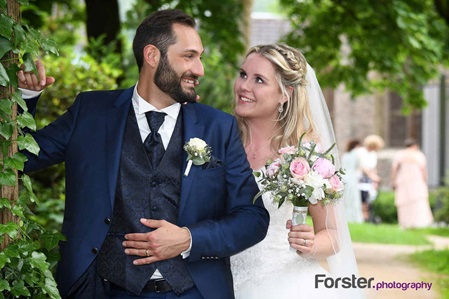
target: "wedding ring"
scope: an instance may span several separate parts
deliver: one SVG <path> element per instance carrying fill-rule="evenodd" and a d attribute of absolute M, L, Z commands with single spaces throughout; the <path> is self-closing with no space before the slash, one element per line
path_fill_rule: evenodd
<path fill-rule="evenodd" d="M 306 246 L 307 242 L 306 238 L 305 240 L 304 238 L 303 246 Z"/>
<path fill-rule="evenodd" d="M 150 256 L 149 253 L 148 249 L 145 249 L 145 253 L 148 258 Z"/>

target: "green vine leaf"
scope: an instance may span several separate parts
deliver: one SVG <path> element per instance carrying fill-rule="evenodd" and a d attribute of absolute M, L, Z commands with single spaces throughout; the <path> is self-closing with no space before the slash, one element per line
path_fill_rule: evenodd
<path fill-rule="evenodd" d="M 59 56 L 59 54 L 56 42 L 52 39 L 48 38 L 47 39 L 43 39 L 39 40 L 41 46 L 45 51 L 50 52 L 58 56 Z"/>
<path fill-rule="evenodd" d="M 32 136 L 28 133 L 24 136 L 19 136 L 17 139 L 17 143 L 20 150 L 27 150 L 32 153 L 36 155 L 38 155 L 40 149 L 37 143 Z"/>
<path fill-rule="evenodd" d="M 25 174 L 22 174 L 21 179 L 24 186 L 29 192 L 33 192 L 32 188 L 32 184 L 31 180 L 29 176 Z"/>
<path fill-rule="evenodd" d="M 12 136 L 14 129 L 14 122 L 10 121 L 9 122 L 1 123 L 0 124 L 0 135 L 4 137 L 6 139 L 10 139 L 11 135 Z"/>
<path fill-rule="evenodd" d="M 10 289 L 10 287 L 8 281 L 3 279 L 0 279 L 0 291 L 5 291 L 3 290 L 9 291 Z M 3 265 L 2 267 L 2 259 L 0 256 L 0 265 L 2 269 Z"/>
<path fill-rule="evenodd" d="M 36 130 L 36 124 L 34 119 L 32 115 L 29 113 L 25 111 L 24 112 L 18 115 L 17 116 L 17 121 L 20 127 L 22 128 L 26 127 L 29 128 L 34 131 Z"/>
<path fill-rule="evenodd" d="M 14 238 L 17 236 L 18 232 L 18 228 L 19 228 L 17 224 L 13 222 L 9 222 L 5 224 L 0 224 L 0 235 L 6 234 L 12 238 Z"/>
<path fill-rule="evenodd" d="M 7 99 L 5 98 L 0 100 L 0 110 L 6 114 L 7 115 L 11 115 L 12 113 L 12 107 L 13 103 Z"/>
<path fill-rule="evenodd" d="M 27 48 L 33 49 L 33 54 L 35 51 L 35 47 L 36 49 L 35 43 L 36 42 L 31 39 L 27 39 L 27 33 L 25 29 L 24 28 L 28 29 L 27 25 L 22 26 L 21 24 L 15 24 L 12 29 L 13 29 L 13 34 L 14 38 L 13 42 L 15 47 L 22 50 L 22 52 L 24 52 L 31 51 Z M 24 49 L 23 46 L 27 46 Z"/>
<path fill-rule="evenodd" d="M 44 254 L 40 252 L 33 251 L 32 254 L 32 259 L 30 259 L 30 264 L 33 268 L 37 268 L 41 270 L 42 271 L 44 271 L 48 269 L 48 263 L 47 263 L 45 254 Z"/>
<path fill-rule="evenodd" d="M 29 72 L 33 71 L 36 75 L 38 74 L 36 66 L 32 56 L 29 52 L 28 52 L 23 55 L 24 72 Z"/>
<path fill-rule="evenodd" d="M 22 203 L 26 204 L 32 202 L 37 202 L 37 198 L 33 191 L 27 191 L 25 192 L 22 190 L 19 195 L 19 201 Z M 30 225 L 29 223 L 28 225 Z"/>
<path fill-rule="evenodd" d="M 25 217 L 24 212 L 24 208 L 22 206 L 18 205 L 14 205 L 12 209 L 11 210 L 11 211 L 14 215 L 20 217 L 18 218 L 22 218 Z M 20 222 L 19 225 L 20 227 Z"/>
<path fill-rule="evenodd" d="M 13 47 L 10 41 L 4 37 L 2 36 L 0 36 L 0 57 L 3 57 L 5 54 L 13 49 Z"/>
<path fill-rule="evenodd" d="M 11 203 L 9 199 L 7 198 L 1 198 L 0 201 L 0 208 L 5 208 L 10 209 L 11 207 Z"/>
<path fill-rule="evenodd" d="M 11 100 L 14 102 L 18 104 L 23 111 L 28 111 L 28 109 L 25 101 L 22 97 L 21 91 L 20 90 L 16 90 L 12 95 Z"/>
<path fill-rule="evenodd" d="M 23 280 L 18 280 L 13 283 L 13 287 L 11 288 L 11 292 L 14 296 L 18 297 L 23 296 L 29 297 L 31 295 L 28 289 L 25 287 L 24 282 Z"/>
<path fill-rule="evenodd" d="M 16 184 L 16 173 L 11 169 L 6 169 L 2 172 L 0 172 L 0 185 L 7 186 L 15 186 Z"/>
<path fill-rule="evenodd" d="M 20 250 L 17 244 L 13 243 L 11 244 L 10 244 L 4 249 L 2 253 L 3 253 L 9 258 L 19 258 L 20 256 Z"/>
<path fill-rule="evenodd" d="M 8 74 L 6 70 L 3 65 L 4 64 L 0 64 L 0 85 L 6 87 L 10 82 Z"/>
<path fill-rule="evenodd" d="M 20 70 L 19 66 L 16 64 L 12 64 L 10 67 L 6 68 L 7 73 L 9 78 L 10 83 L 16 90 L 16 91 L 20 92 L 21 91 L 17 90 L 18 84 L 17 72 Z"/>
<path fill-rule="evenodd" d="M 25 163 L 27 159 L 26 156 L 18 152 L 11 157 L 8 157 L 4 159 L 4 167 L 9 168 L 13 168 L 22 171 L 24 168 L 24 163 Z"/>
<path fill-rule="evenodd" d="M 51 298 L 60 298 L 60 296 L 59 292 L 57 288 L 57 285 L 53 277 L 51 276 L 50 278 L 51 272 L 48 277 L 45 280 L 45 284 L 43 288 L 43 289 L 46 293 L 50 295 Z"/>
<path fill-rule="evenodd" d="M 12 35 L 12 31 L 11 28 L 13 27 L 13 23 L 14 23 L 12 18 L 6 15 L 2 14 L 0 14 L 0 35 L 3 36 L 8 39 L 11 39 Z M 1 7 L 7 7 L 5 6 L 7 5 L 3 6 Z"/>
<path fill-rule="evenodd" d="M 40 239 L 45 249 L 50 250 L 54 248 L 58 245 L 59 241 L 62 241 L 66 239 L 64 235 L 60 233 L 55 233 L 45 232 L 41 237 Z"/>

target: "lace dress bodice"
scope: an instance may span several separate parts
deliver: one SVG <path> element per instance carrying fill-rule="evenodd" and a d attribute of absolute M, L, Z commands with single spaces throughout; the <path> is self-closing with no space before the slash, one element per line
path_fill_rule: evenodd
<path fill-rule="evenodd" d="M 316 261 L 308 258 L 304 258 L 298 255 L 295 251 L 291 250 L 288 241 L 288 231 L 286 228 L 286 221 L 291 218 L 293 207 L 290 203 L 285 203 L 278 209 L 277 204 L 273 204 L 269 196 L 266 194 L 263 195 L 264 204 L 270 215 L 270 223 L 266 238 L 262 241 L 254 246 L 232 257 L 231 258 L 231 267 L 234 279 L 234 286 L 237 290 L 243 285 L 249 282 L 254 282 L 272 276 L 274 272 L 280 271 L 293 268 L 304 268 L 316 263 Z"/>
<path fill-rule="evenodd" d="M 288 241 L 288 234 L 289 230 L 286 229 L 286 220 L 291 219 L 293 208 L 293 204 L 286 202 L 279 208 L 272 201 L 268 194 L 263 194 L 263 200 L 264 204 L 270 215 L 270 223 L 266 238 L 259 243 L 250 248 L 231 257 L 231 267 L 233 276 L 236 299 L 277 299 L 298 298 L 299 292 L 303 295 L 307 294 L 314 296 L 318 295 L 322 298 L 340 298 L 335 294 L 335 290 L 325 289 L 321 289 L 317 290 L 314 286 L 315 274 L 322 274 L 331 275 L 323 268 L 322 268 L 317 260 L 299 256 L 294 250 L 291 250 Z"/>

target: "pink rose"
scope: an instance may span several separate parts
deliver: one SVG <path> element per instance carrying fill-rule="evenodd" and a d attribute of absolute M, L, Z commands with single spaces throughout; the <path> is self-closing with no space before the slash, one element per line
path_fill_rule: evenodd
<path fill-rule="evenodd" d="M 283 155 L 284 154 L 292 154 L 296 153 L 297 149 L 296 147 L 292 146 L 287 146 L 289 147 L 285 147 L 278 150 L 279 154 Z"/>
<path fill-rule="evenodd" d="M 329 178 L 329 182 L 332 187 L 332 188 L 335 192 L 339 192 L 343 190 L 344 189 L 344 185 L 343 183 L 337 175 L 334 175 Z"/>
<path fill-rule="evenodd" d="M 323 158 L 318 158 L 314 163 L 312 167 L 312 169 L 322 176 L 324 178 L 329 178 L 334 175 L 335 171 L 335 167 L 330 160 Z"/>
<path fill-rule="evenodd" d="M 278 159 L 274 161 L 267 167 L 266 173 L 268 177 L 272 178 L 276 176 L 279 171 L 280 167 L 280 162 Z"/>
<path fill-rule="evenodd" d="M 308 164 L 307 160 L 304 158 L 298 157 L 300 158 L 295 158 L 290 164 L 290 171 L 293 177 L 297 179 L 303 179 L 304 176 L 310 172 L 310 167 Z"/>

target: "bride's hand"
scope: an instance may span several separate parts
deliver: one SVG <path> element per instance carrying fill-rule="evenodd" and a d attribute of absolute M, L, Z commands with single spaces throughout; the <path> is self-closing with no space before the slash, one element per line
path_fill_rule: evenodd
<path fill-rule="evenodd" d="M 312 256 L 314 251 L 314 246 L 315 234 L 313 229 L 310 225 L 304 224 L 292 226 L 291 220 L 288 220 L 286 227 L 291 230 L 288 234 L 288 240 L 290 244 L 293 248 L 297 250 L 297 253 L 303 255 Z"/>

